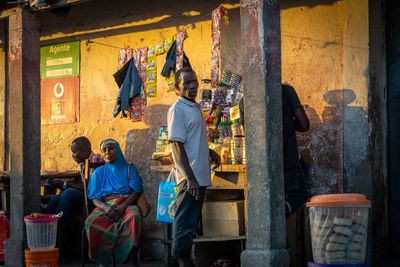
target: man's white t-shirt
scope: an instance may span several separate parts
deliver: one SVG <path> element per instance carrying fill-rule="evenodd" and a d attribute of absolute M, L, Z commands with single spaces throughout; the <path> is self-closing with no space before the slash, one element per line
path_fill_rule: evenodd
<path fill-rule="evenodd" d="M 204 119 L 203 118 L 200 105 L 190 101 L 180 96 L 177 101 L 171 106 L 168 112 L 168 139 L 171 141 L 177 141 L 183 143 L 189 162 L 199 186 L 211 186 L 210 171 L 210 158 L 209 153 L 207 131 Z M 176 178 L 177 185 L 178 184 L 188 177 L 183 176 L 182 172 L 177 167 Z M 176 160 L 174 153 L 172 153 L 174 161 Z"/>

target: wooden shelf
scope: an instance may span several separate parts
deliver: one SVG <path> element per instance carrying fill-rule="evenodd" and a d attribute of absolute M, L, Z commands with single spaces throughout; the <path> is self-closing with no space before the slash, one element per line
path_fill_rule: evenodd
<path fill-rule="evenodd" d="M 192 240 L 195 242 L 193 243 L 208 242 L 222 242 L 227 241 L 242 240 L 246 240 L 246 236 L 235 236 L 217 237 L 208 237 L 200 236 Z"/>
<path fill-rule="evenodd" d="M 215 168 L 215 172 L 238 172 L 242 173 L 246 172 L 246 165 L 240 164 L 221 164 L 216 170 Z"/>
<path fill-rule="evenodd" d="M 246 236 L 230 236 L 212 237 L 208 237 L 200 236 L 193 239 L 194 244 L 195 243 L 210 242 L 222 242 L 229 241 L 242 240 L 246 240 Z M 165 243 L 171 243 L 174 241 L 171 239 L 167 240 L 162 241 Z"/>
<path fill-rule="evenodd" d="M 151 165 L 150 168 L 151 171 L 160 172 L 170 172 L 173 167 L 173 165 L 163 165 L 159 164 L 161 165 Z"/>
<path fill-rule="evenodd" d="M 246 165 L 238 164 L 221 164 L 218 168 L 213 171 L 218 172 L 231 172 L 242 173 L 246 172 Z M 154 165 L 150 166 L 150 168 L 152 171 L 161 172 L 170 172 L 173 167 L 173 165 Z"/>

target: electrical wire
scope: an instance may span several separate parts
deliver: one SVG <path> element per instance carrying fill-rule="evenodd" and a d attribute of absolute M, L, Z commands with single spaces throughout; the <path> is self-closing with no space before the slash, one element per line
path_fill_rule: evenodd
<path fill-rule="evenodd" d="M 88 39 L 87 39 L 85 43 L 86 43 L 86 47 L 87 46 L 91 44 L 96 44 L 112 48 L 121 49 L 126 49 L 123 47 L 119 47 L 112 45 L 107 44 L 95 41 Z M 200 17 L 200 20 L 203 20 L 209 17 L 211 17 L 212 13 L 212 12 Z M 194 27 L 194 24 L 192 24 L 187 26 L 182 29 L 183 31 L 187 31 L 186 30 Z M 218 8 L 222 5 L 220 5 L 216 8 Z"/>

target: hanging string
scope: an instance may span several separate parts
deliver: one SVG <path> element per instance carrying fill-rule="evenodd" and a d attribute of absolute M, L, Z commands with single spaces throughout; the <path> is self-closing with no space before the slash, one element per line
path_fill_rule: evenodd
<path fill-rule="evenodd" d="M 107 44 L 95 41 L 93 41 L 89 39 L 87 39 L 85 43 L 87 47 L 89 44 L 96 44 L 112 48 L 120 49 L 124 49 L 127 47 L 119 47 L 112 45 Z M 200 21 L 205 19 L 211 17 L 212 13 L 212 12 L 200 17 Z M 194 27 L 195 26 L 194 24 L 190 24 L 182 29 L 182 30 L 186 31 L 186 30 Z M 220 5 L 216 8 L 218 8 L 222 5 Z M 176 36 L 175 34 L 174 37 Z"/>
<path fill-rule="evenodd" d="M 94 41 L 93 41 L 89 39 L 87 39 L 85 43 L 87 47 L 90 44 L 95 44 L 102 45 L 108 47 L 119 49 L 124 49 L 116 46 L 115 46 L 107 44 Z"/>

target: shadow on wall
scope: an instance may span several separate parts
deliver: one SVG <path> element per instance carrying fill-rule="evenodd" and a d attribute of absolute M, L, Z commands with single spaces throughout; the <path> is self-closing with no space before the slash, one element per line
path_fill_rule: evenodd
<path fill-rule="evenodd" d="M 310 131 L 305 134 L 298 134 L 299 152 L 312 166 L 311 170 L 312 194 L 334 193 L 341 193 L 345 188 L 345 169 L 344 162 L 345 144 L 344 139 L 345 127 L 347 127 L 346 131 L 352 135 L 356 133 L 365 131 L 364 127 L 366 122 L 366 113 L 363 107 L 349 106 L 357 99 L 354 91 L 350 89 L 336 89 L 327 91 L 324 95 L 323 98 L 327 105 L 323 111 L 320 118 L 313 108 L 305 105 L 305 110 L 310 120 L 311 125 Z M 357 153 L 357 149 L 354 151 L 345 151 L 350 154 Z M 353 146 L 358 146 L 356 141 Z"/>
<path fill-rule="evenodd" d="M 85 34 L 80 38 L 78 34 L 74 37 L 78 39 L 92 38 L 152 30 L 157 30 L 161 28 L 177 27 L 190 24 L 195 28 L 197 22 L 211 20 L 211 12 L 221 4 L 238 4 L 240 0 L 231 0 L 227 1 L 221 0 L 204 1 L 204 0 L 187 1 L 173 0 L 167 1 L 159 0 L 143 2 L 128 0 L 113 1 L 103 0 L 97 0 L 72 6 L 67 15 L 63 16 L 59 16 L 49 13 L 44 13 L 38 17 L 41 25 L 55 25 L 52 27 L 43 27 L 42 31 L 42 35 L 50 35 L 61 32 L 67 34 L 78 32 L 90 31 L 91 33 Z M 98 34 L 92 31 L 112 27 L 118 27 L 118 29 L 108 29 Z M 239 10 L 239 7 L 234 8 Z"/>
<path fill-rule="evenodd" d="M 280 2 L 281 6 L 281 9 L 287 9 L 296 7 L 300 7 L 304 6 L 305 7 L 312 8 L 318 6 L 324 6 L 333 5 L 337 2 L 342 1 L 340 0 L 326 0 L 322 1 L 318 0 L 305 0 L 301 1 L 297 0 L 285 0 L 287 1 L 282 1 Z"/>
<path fill-rule="evenodd" d="M 167 124 L 167 113 L 170 106 L 168 105 L 153 105 L 146 107 L 144 111 L 143 122 L 146 124 L 147 128 L 143 129 L 135 129 L 131 130 L 127 133 L 126 140 L 125 156 L 128 161 L 134 163 L 138 169 L 143 181 L 144 189 L 152 206 L 152 211 L 146 219 L 146 237 L 154 237 L 151 235 L 157 235 L 157 231 L 160 231 L 160 227 L 158 227 L 154 220 L 157 200 L 157 195 L 158 185 L 161 177 L 159 177 L 160 173 L 152 172 L 150 168 L 152 162 L 151 158 L 152 154 L 155 150 L 156 144 L 156 140 L 158 139 L 159 127 Z"/>
<path fill-rule="evenodd" d="M 142 173 L 148 171 L 151 161 L 151 154 L 155 151 L 156 141 L 158 137 L 159 127 L 167 124 L 167 113 L 170 106 L 166 105 L 156 104 L 157 105 L 152 105 L 145 108 L 144 111 L 143 122 L 149 127 L 145 129 L 135 129 L 131 130 L 127 133 L 126 142 L 126 149 L 125 153 L 127 160 L 134 163 Z"/>

